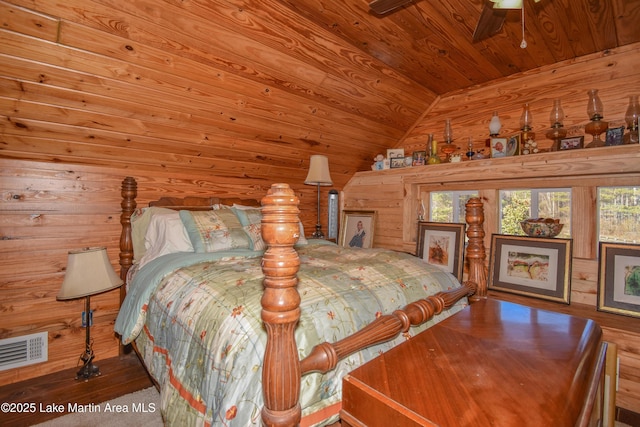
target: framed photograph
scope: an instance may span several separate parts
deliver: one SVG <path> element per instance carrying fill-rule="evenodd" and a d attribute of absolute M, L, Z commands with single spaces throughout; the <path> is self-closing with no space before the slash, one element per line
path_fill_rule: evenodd
<path fill-rule="evenodd" d="M 404 148 L 400 148 L 398 149 L 387 149 L 387 159 L 391 160 L 397 158 L 402 158 L 404 163 L 404 159 L 405 155 L 404 152 Z"/>
<path fill-rule="evenodd" d="M 340 246 L 346 247 L 371 248 L 374 235 L 376 211 L 362 211 L 342 210 L 341 226 L 338 241 Z"/>
<path fill-rule="evenodd" d="M 506 152 L 508 140 L 507 138 L 500 138 L 493 137 L 490 138 L 491 152 L 491 158 L 505 157 L 507 155 Z"/>
<path fill-rule="evenodd" d="M 572 239 L 542 238 L 494 234 L 492 236 L 489 267 L 489 289 L 497 290 L 569 304 L 570 300 L 570 290 L 572 251 Z"/>
<path fill-rule="evenodd" d="M 405 158 L 403 157 L 397 157 L 395 158 L 390 158 L 390 168 L 401 168 L 405 167 Z"/>
<path fill-rule="evenodd" d="M 620 127 L 607 129 L 606 133 L 605 146 L 615 146 L 623 144 L 623 137 L 625 126 Z"/>
<path fill-rule="evenodd" d="M 560 140 L 560 147 L 559 145 L 560 150 L 565 150 L 583 148 L 583 146 L 584 136 L 575 136 L 577 137 L 564 138 Z"/>
<path fill-rule="evenodd" d="M 433 265 L 453 274 L 460 281 L 462 281 L 464 258 L 464 240 L 466 223 L 459 223 L 418 222 L 418 230 L 416 255 L 424 260 L 429 264 Z"/>
<path fill-rule="evenodd" d="M 426 159 L 426 151 L 414 151 L 412 154 L 412 165 L 414 166 L 418 166 L 425 165 Z"/>
<path fill-rule="evenodd" d="M 515 156 L 520 154 L 521 140 L 521 133 L 518 133 L 508 138 L 506 145 L 505 154 L 507 156 Z"/>
<path fill-rule="evenodd" d="M 636 317 L 640 317 L 640 245 L 636 244 L 615 243 L 599 242 L 599 274 L 597 298 L 597 309 L 601 311 Z"/>

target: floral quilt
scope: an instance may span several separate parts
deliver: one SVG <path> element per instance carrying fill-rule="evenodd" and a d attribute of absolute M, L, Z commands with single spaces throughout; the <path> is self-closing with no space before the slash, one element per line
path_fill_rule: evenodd
<path fill-rule="evenodd" d="M 161 408 L 166 425 L 259 426 L 262 403 L 261 372 L 266 339 L 260 316 L 263 274 L 261 268 L 261 252 L 236 250 L 223 253 L 165 255 L 151 262 L 139 271 L 132 280 L 115 326 L 125 343 L 135 340 L 150 373 L 161 388 Z M 454 277 L 408 254 L 378 249 L 350 249 L 332 245 L 311 243 L 298 248 L 301 263 L 298 290 L 301 296 L 301 317 L 296 336 L 300 357 L 305 357 L 314 345 L 324 341 L 334 342 L 358 331 L 381 314 L 387 314 L 413 301 L 460 285 Z M 322 425 L 336 421 L 340 406 L 342 377 L 348 372 L 431 325 L 461 310 L 468 303 L 464 300 L 425 324 L 390 342 L 378 345 L 349 356 L 340 362 L 336 369 L 326 374 L 312 373 L 302 377 L 301 403 L 303 410 L 303 425 Z"/>

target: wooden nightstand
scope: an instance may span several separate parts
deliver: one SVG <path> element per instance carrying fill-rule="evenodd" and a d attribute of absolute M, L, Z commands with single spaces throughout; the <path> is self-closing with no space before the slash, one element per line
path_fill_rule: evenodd
<path fill-rule="evenodd" d="M 461 312 L 441 322 L 355 370 L 343 379 L 342 426 L 436 426 L 444 427 L 487 426 L 524 427 L 600 425 L 596 421 L 602 417 L 604 365 L 606 348 L 600 327 L 591 320 L 490 299 L 476 302 Z"/>

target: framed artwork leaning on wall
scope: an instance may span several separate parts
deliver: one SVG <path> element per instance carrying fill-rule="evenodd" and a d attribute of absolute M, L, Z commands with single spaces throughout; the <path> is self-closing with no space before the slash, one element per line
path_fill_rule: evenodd
<path fill-rule="evenodd" d="M 462 280 L 464 261 L 464 241 L 466 224 L 460 223 L 421 222 L 418 223 L 418 231 L 416 255 L 424 260 L 429 264 L 436 266 L 452 274 L 460 281 Z"/>
<path fill-rule="evenodd" d="M 640 245 L 634 244 L 599 242 L 599 263 L 597 309 L 600 311 L 636 317 L 640 317 Z"/>
<path fill-rule="evenodd" d="M 497 290 L 569 304 L 570 300 L 571 266 L 572 260 L 572 239 L 527 237 L 510 235 L 492 234 L 489 267 L 489 289 Z"/>
<path fill-rule="evenodd" d="M 362 211 L 346 210 L 342 212 L 341 225 L 338 242 L 340 246 L 356 248 L 371 248 L 374 235 L 376 211 Z"/>

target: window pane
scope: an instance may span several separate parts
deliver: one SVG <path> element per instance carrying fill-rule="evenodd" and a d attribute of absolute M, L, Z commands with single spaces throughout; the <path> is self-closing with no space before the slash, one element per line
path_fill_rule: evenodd
<path fill-rule="evenodd" d="M 564 224 L 563 231 L 557 236 L 568 238 L 571 236 L 571 194 L 570 189 L 529 189 L 525 190 L 500 190 L 500 211 L 501 215 L 500 230 L 501 234 L 520 235 L 525 235 L 520 225 L 521 221 L 531 218 L 558 218 Z"/>
<path fill-rule="evenodd" d="M 478 191 L 450 191 L 446 192 L 430 192 L 430 205 L 429 220 L 433 222 L 440 222 L 461 223 L 465 222 L 465 205 L 469 198 L 478 197 Z"/>
<path fill-rule="evenodd" d="M 603 187 L 598 189 L 599 231 L 599 240 L 603 241 L 633 243 L 640 243 L 640 187 Z"/>

